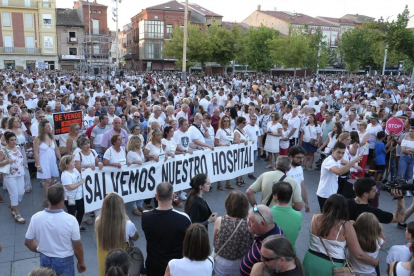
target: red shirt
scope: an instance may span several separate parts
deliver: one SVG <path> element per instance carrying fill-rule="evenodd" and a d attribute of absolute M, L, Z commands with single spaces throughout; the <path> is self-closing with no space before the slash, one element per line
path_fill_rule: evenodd
<path fill-rule="evenodd" d="M 214 114 L 211 118 L 211 125 L 213 126 L 215 133 L 216 133 L 219 127 L 219 124 L 220 118 L 218 115 L 217 118 Z"/>
<path fill-rule="evenodd" d="M 321 124 L 324 120 L 324 118 L 320 112 L 316 114 L 316 116 L 317 122 L 321 122 Z"/>
<path fill-rule="evenodd" d="M 88 127 L 85 133 L 88 137 L 89 139 L 91 135 L 91 133 L 93 129 L 96 125 L 92 125 L 91 127 Z"/>

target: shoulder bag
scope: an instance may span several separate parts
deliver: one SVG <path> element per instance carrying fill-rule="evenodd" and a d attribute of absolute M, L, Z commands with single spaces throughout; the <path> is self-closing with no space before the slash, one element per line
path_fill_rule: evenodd
<path fill-rule="evenodd" d="M 217 258 L 216 257 L 222 250 L 229 241 L 233 237 L 237 230 L 240 226 L 243 221 L 243 219 L 241 219 L 239 223 L 230 236 L 219 250 L 215 253 L 213 253 L 213 259 Z"/>
<path fill-rule="evenodd" d="M 332 259 L 329 252 L 326 247 L 322 238 L 320 236 L 319 238 L 327 254 L 332 263 L 333 267 L 333 275 L 336 276 L 355 276 L 355 272 L 352 265 L 348 260 L 349 259 L 345 258 L 344 265 L 343 267 L 339 267 L 335 266 L 335 264 Z"/>
<path fill-rule="evenodd" d="M 270 207 L 269 206 L 270 204 L 273 199 L 273 195 L 271 194 L 266 204 L 266 206 Z M 280 179 L 278 182 L 283 181 L 287 176 L 285 173 Z M 276 182 L 275 182 L 273 183 L 278 183 Z"/>
<path fill-rule="evenodd" d="M 0 173 L 5 174 L 10 174 L 10 166 L 11 166 L 10 164 L 6 164 L 6 165 L 0 167 Z M 6 160 L 10 159 L 10 157 L 6 149 L 2 148 L 1 150 L 2 150 L 4 154 L 4 155 L 8 158 L 3 160 Z"/>
<path fill-rule="evenodd" d="M 138 276 L 141 274 L 141 270 L 144 264 L 144 257 L 142 252 L 139 248 L 134 246 L 133 243 L 128 244 L 127 242 L 128 247 L 126 251 L 130 257 L 130 266 L 128 271 L 128 275 L 134 276 Z"/>

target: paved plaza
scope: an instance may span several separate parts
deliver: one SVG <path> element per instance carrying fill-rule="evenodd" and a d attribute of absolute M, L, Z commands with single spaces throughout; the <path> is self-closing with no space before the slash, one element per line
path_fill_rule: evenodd
<path fill-rule="evenodd" d="M 28 250 L 24 243 L 24 239 L 29 223 L 31 216 L 35 213 L 44 209 L 41 205 L 42 199 L 42 189 L 39 184 L 39 180 L 33 179 L 33 192 L 25 195 L 23 201 L 19 207 L 22 215 L 26 220 L 26 224 L 22 225 L 15 223 L 11 216 L 8 208 L 9 198 L 7 191 L 0 187 L 0 194 L 4 199 L 4 203 L 0 205 L 0 241 L 3 246 L 3 250 L 0 254 L 0 276 L 25 276 L 34 268 L 39 265 L 39 255 Z M 312 214 L 319 213 L 319 207 L 316 195 L 320 172 L 318 171 L 305 172 L 305 176 L 306 186 L 310 203 L 311 212 L 307 214 L 303 211 L 303 216 L 302 229 L 296 243 L 297 253 L 302 260 L 308 248 L 310 218 Z M 96 243 L 94 231 L 94 224 L 89 226 L 85 224 L 87 230 L 81 234 L 87 270 L 83 275 L 94 276 L 98 275 L 96 252 Z M 388 249 L 394 244 L 405 244 L 404 230 L 398 229 L 395 224 L 385 225 L 384 223 L 383 227 L 387 242 L 385 246 L 380 252 L 380 264 L 381 274 L 385 276 L 386 263 L 385 261 Z M 203 196 L 209 204 L 213 212 L 217 212 L 220 216 L 225 214 L 224 201 L 230 190 L 224 191 L 217 190 L 216 183 L 213 183 L 213 190 Z M 141 226 L 141 218 L 131 214 L 131 204 L 127 204 L 127 213 L 132 221 L 138 229 L 140 236 L 135 245 L 139 247 L 146 256 L 146 241 Z M 380 204 L 381 208 L 394 213 L 396 209 L 396 202 L 385 192 L 381 192 Z M 266 171 L 265 167 L 267 162 L 256 162 L 254 175 L 257 177 L 262 173 Z M 240 190 L 245 191 L 253 181 L 245 177 L 247 185 Z M 406 197 L 406 206 L 408 207 L 411 203 L 412 199 Z M 212 239 L 213 227 L 209 227 L 210 240 Z M 234 179 L 232 185 L 238 188 Z M 182 212 L 184 208 L 175 208 Z M 258 200 L 260 195 L 255 195 Z"/>

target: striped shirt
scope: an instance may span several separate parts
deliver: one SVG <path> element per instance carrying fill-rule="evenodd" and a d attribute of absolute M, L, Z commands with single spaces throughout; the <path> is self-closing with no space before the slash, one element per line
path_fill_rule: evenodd
<path fill-rule="evenodd" d="M 263 240 L 269 236 L 274 235 L 285 235 L 281 228 L 279 227 L 275 224 L 275 227 L 271 230 L 265 234 L 261 236 L 255 236 L 253 244 L 251 249 L 250 250 L 244 257 L 240 267 L 240 275 L 243 276 L 249 276 L 251 272 L 252 268 L 255 263 L 261 262 L 261 249 L 263 242 Z"/>

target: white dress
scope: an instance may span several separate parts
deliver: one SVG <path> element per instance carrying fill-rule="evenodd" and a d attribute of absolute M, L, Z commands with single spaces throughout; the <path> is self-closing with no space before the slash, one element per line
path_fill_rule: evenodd
<path fill-rule="evenodd" d="M 281 137 L 277 137 L 272 135 L 267 135 L 265 143 L 264 150 L 271 153 L 279 153 L 280 149 L 279 148 L 279 144 Z M 283 128 L 281 124 L 279 122 L 273 125 L 273 123 L 272 122 L 268 122 L 267 127 L 267 132 L 269 132 L 269 128 L 273 134 L 278 134 L 278 130 Z"/>
<path fill-rule="evenodd" d="M 37 171 L 37 178 L 40 179 L 48 179 L 52 177 L 59 177 L 59 171 L 57 165 L 55 150 L 55 144 L 53 141 L 52 146 L 48 146 L 46 143 L 42 142 L 39 146 L 39 160 L 42 171 L 42 172 Z"/>
<path fill-rule="evenodd" d="M 30 173 L 29 172 L 27 159 L 25 147 L 24 147 L 26 143 L 26 139 L 23 133 L 16 135 L 18 145 L 19 145 L 21 153 L 22 153 L 24 166 L 25 172 L 24 178 L 25 184 L 25 190 L 31 190 L 32 188 L 30 177 Z"/>

